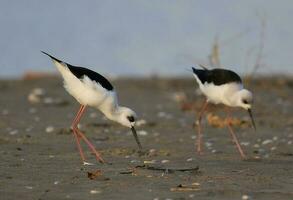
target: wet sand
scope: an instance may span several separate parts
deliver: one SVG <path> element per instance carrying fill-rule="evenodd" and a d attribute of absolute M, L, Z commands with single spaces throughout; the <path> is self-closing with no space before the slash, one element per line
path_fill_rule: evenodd
<path fill-rule="evenodd" d="M 198 156 L 195 152 L 195 141 L 196 133 L 193 127 L 196 114 L 204 99 L 195 92 L 196 84 L 193 79 L 119 79 L 112 82 L 118 93 L 120 104 L 133 108 L 141 120 L 137 128 L 142 145 L 147 154 L 142 155 L 138 153 L 136 144 L 129 130 L 105 119 L 98 111 L 90 108 L 81 122 L 81 128 L 101 153 L 107 164 L 98 164 L 87 147 L 83 146 L 89 162 L 95 163 L 95 166 L 83 166 L 76 148 L 74 139 L 69 128 L 72 120 L 79 106 L 72 97 L 65 92 L 60 78 L 50 78 L 42 80 L 0 80 L 0 153 L 1 157 L 0 168 L 0 196 L 2 200 L 17 199 L 139 199 L 145 200 L 191 199 L 293 199 L 293 80 L 289 78 L 283 80 L 279 78 L 266 78 L 251 81 L 248 86 L 255 94 L 254 114 L 257 127 L 256 132 L 248 125 L 248 114 L 239 108 L 232 113 L 245 123 L 234 128 L 249 159 L 242 161 L 232 142 L 227 128 L 211 127 L 205 117 L 203 122 L 204 130 L 204 155 Z M 219 117 L 224 115 L 223 110 L 212 106 L 210 110 Z M 27 98 L 36 87 L 39 99 Z"/>

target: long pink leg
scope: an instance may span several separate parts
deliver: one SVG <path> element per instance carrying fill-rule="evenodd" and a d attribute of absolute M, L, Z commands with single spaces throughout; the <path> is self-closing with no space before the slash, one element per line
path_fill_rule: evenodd
<path fill-rule="evenodd" d="M 87 144 L 91 150 L 94 155 L 95 153 L 96 158 L 99 162 L 103 163 L 105 162 L 102 158 L 100 154 L 95 148 L 94 146 L 86 137 L 79 129 L 76 129 L 77 133 L 78 131 L 79 136 L 83 137 L 82 138 Z"/>
<path fill-rule="evenodd" d="M 86 106 L 82 106 L 81 110 L 77 118 L 74 122 L 73 127 L 74 132 L 84 140 L 92 152 L 93 153 L 95 154 L 96 158 L 99 162 L 104 163 L 104 161 L 98 152 L 95 148 L 94 146 L 86 137 L 78 128 L 77 126 L 82 116 L 85 111 Z"/>
<path fill-rule="evenodd" d="M 81 147 L 78 135 L 75 130 L 74 127 L 76 123 L 76 121 L 80 118 L 80 114 L 84 106 L 82 105 L 81 105 L 79 110 L 74 120 L 73 121 L 72 126 L 73 134 L 75 138 L 77 146 L 78 149 L 83 163 L 85 162 L 85 157 Z"/>
<path fill-rule="evenodd" d="M 244 159 L 246 158 L 246 156 L 243 151 L 240 144 L 239 143 L 235 133 L 234 132 L 231 125 L 231 119 L 229 116 L 227 120 L 227 125 L 230 133 L 232 137 L 232 139 L 234 142 L 243 160 Z"/>
<path fill-rule="evenodd" d="M 198 126 L 198 130 L 197 145 L 197 151 L 199 155 L 200 153 L 201 155 L 202 151 L 201 145 L 202 137 L 201 122 L 202 116 L 204 113 L 208 105 L 208 102 L 207 99 L 202 107 L 198 117 L 198 119 L 196 123 Z"/>

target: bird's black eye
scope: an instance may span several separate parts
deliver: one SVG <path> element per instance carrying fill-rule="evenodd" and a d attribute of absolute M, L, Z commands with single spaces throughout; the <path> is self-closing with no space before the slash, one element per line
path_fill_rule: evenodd
<path fill-rule="evenodd" d="M 135 122 L 135 118 L 132 116 L 127 116 L 127 118 L 129 121 L 130 122 Z"/>
<path fill-rule="evenodd" d="M 248 101 L 244 99 L 244 100 L 241 101 L 245 104 L 248 104 Z"/>

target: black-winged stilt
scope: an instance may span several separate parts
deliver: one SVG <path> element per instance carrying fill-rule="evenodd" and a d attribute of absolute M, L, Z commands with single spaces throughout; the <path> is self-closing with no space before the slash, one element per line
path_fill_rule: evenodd
<path fill-rule="evenodd" d="M 72 95 L 81 105 L 79 110 L 75 118 L 72 123 L 73 132 L 81 158 L 84 164 L 90 164 L 85 161 L 85 157 L 80 144 L 80 138 L 84 140 L 89 147 L 92 152 L 96 157 L 97 160 L 103 163 L 104 161 L 94 146 L 78 128 L 78 123 L 80 122 L 81 118 L 84 113 L 87 106 L 93 107 L 99 110 L 109 119 L 117 122 L 131 129 L 140 151 L 142 147 L 137 135 L 135 128 L 134 128 L 136 116 L 135 112 L 128 108 L 119 106 L 118 103 L 116 93 L 111 83 L 104 77 L 98 73 L 86 68 L 73 66 L 58 59 L 52 56 L 47 53 L 42 51 L 42 52 L 50 57 L 57 68 L 61 74 L 64 80 L 64 86 L 68 93 Z"/>
<path fill-rule="evenodd" d="M 203 69 L 197 69 L 192 66 L 193 73 L 201 91 L 207 98 L 199 114 L 197 123 L 198 127 L 197 148 L 197 152 L 200 154 L 202 150 L 201 147 L 202 134 L 201 127 L 201 119 L 209 103 L 217 104 L 221 103 L 227 106 L 232 107 L 239 107 L 243 108 L 248 111 L 250 117 L 253 125 L 254 129 L 256 129 L 251 109 L 253 101 L 253 96 L 251 92 L 247 90 L 243 87 L 242 81 L 238 74 L 232 71 L 224 69 L 215 69 L 209 70 L 204 67 L 200 65 Z M 226 122 L 233 140 L 235 143 L 240 154 L 242 158 L 246 157 L 231 126 L 231 120 L 229 114 Z"/>

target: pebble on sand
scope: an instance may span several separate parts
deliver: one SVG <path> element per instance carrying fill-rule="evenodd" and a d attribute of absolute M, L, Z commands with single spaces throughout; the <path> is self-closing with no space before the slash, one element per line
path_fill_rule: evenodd
<path fill-rule="evenodd" d="M 146 160 L 145 159 L 144 164 L 152 164 L 156 163 L 156 160 L 149 160 L 151 161 Z"/>
<path fill-rule="evenodd" d="M 241 145 L 244 146 L 249 146 L 250 144 L 250 142 L 241 142 Z"/>
<path fill-rule="evenodd" d="M 45 93 L 44 89 L 40 88 L 35 88 L 29 93 L 28 97 L 28 101 L 33 104 L 38 103 L 42 102 L 41 101 L 41 98 Z"/>
<path fill-rule="evenodd" d="M 11 130 L 9 133 L 10 135 L 14 135 L 18 134 L 19 131 L 15 129 L 16 130 Z"/>
<path fill-rule="evenodd" d="M 247 195 L 242 195 L 242 200 L 247 200 L 251 198 Z"/>
<path fill-rule="evenodd" d="M 262 145 L 266 145 L 272 143 L 273 141 L 269 139 L 265 140 L 262 142 Z"/>
<path fill-rule="evenodd" d="M 272 148 L 271 146 L 271 151 L 273 151 L 277 149 L 274 145 Z"/>
<path fill-rule="evenodd" d="M 144 125 L 147 123 L 146 120 L 142 119 L 137 121 L 135 122 L 137 123 L 135 123 L 137 127 Z"/>
<path fill-rule="evenodd" d="M 90 194 L 100 194 L 102 192 L 99 190 L 90 190 Z"/>
<path fill-rule="evenodd" d="M 148 135 L 148 132 L 144 130 L 141 130 L 137 131 L 137 134 L 141 136 L 145 136 Z"/>
<path fill-rule="evenodd" d="M 53 126 L 49 126 L 47 127 L 46 128 L 46 132 L 49 133 L 53 132 L 55 129 Z"/>
<path fill-rule="evenodd" d="M 34 188 L 31 186 L 25 186 L 26 189 L 32 190 Z"/>
<path fill-rule="evenodd" d="M 8 115 L 9 113 L 9 111 L 5 109 L 3 110 L 2 111 L 2 115 Z"/>

